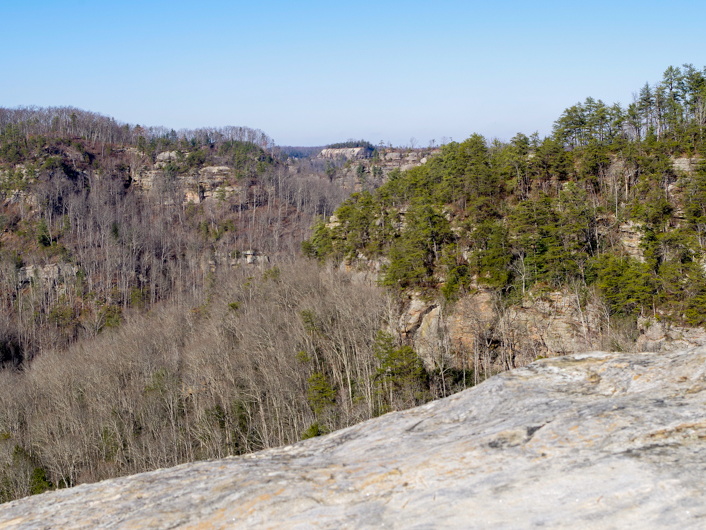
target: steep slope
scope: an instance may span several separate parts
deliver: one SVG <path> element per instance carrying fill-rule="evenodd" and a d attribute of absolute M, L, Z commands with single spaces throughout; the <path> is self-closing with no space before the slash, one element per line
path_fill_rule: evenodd
<path fill-rule="evenodd" d="M 706 511 L 702 495 L 706 482 L 706 348 L 666 354 L 618 354 L 595 352 L 545 360 L 495 377 L 474 388 L 415 409 L 390 414 L 320 438 L 244 457 L 191 464 L 32 497 L 0 506 L 0 528 L 95 527 L 200 527 L 327 528 L 384 526 L 404 528 L 442 527 L 509 528 L 540 526 L 550 528 L 703 528 Z"/>
<path fill-rule="evenodd" d="M 65 347 L 120 324 L 129 313 L 147 311 L 161 303 L 203 297 L 213 273 L 264 256 L 296 256 L 316 215 L 329 215 L 348 193 L 322 175 L 291 175 L 284 161 L 275 156 L 271 140 L 261 132 L 237 126 L 177 132 L 117 124 L 113 119 L 72 108 L 0 109 L 0 367 L 18 367 L 46 350 Z"/>

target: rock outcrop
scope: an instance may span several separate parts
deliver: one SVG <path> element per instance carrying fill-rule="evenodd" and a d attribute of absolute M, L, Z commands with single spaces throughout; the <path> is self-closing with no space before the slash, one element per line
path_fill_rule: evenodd
<path fill-rule="evenodd" d="M 581 301 L 577 294 L 568 291 L 528 292 L 520 304 L 504 307 L 490 289 L 478 288 L 445 307 L 437 300 L 429 300 L 417 294 L 411 295 L 402 312 L 396 330 L 397 334 L 410 343 L 430 371 L 444 366 L 458 369 L 467 368 L 471 359 L 481 350 L 493 349 L 495 344 L 499 342 L 522 358 L 515 358 L 510 367 L 523 365 L 537 358 L 577 353 L 596 348 L 600 343 L 604 317 L 595 303 Z M 496 371 L 507 369 L 507 365 L 499 358 L 494 360 Z M 679 343 L 681 349 L 694 343 Z"/>
<path fill-rule="evenodd" d="M 680 158 L 673 158 L 672 161 L 673 168 L 674 170 L 689 174 L 694 172 L 702 161 L 701 157 L 688 158 L 690 157 L 682 157 Z"/>
<path fill-rule="evenodd" d="M 318 156 L 324 159 L 360 160 L 368 158 L 372 155 L 373 149 L 368 147 L 354 147 L 350 148 L 326 148 L 322 150 Z"/>
<path fill-rule="evenodd" d="M 249 180 L 240 181 L 234 176 L 234 172 L 229 166 L 207 166 L 171 177 L 165 175 L 163 169 L 164 165 L 173 159 L 162 155 L 168 155 L 172 156 L 174 152 L 165 152 L 158 155 L 153 169 L 146 168 L 135 172 L 132 182 L 136 187 L 144 192 L 148 193 L 159 189 L 173 187 L 179 190 L 183 196 L 183 203 L 199 203 L 212 198 L 219 199 L 232 198 L 236 204 L 247 202 L 247 194 L 251 184 Z"/>
<path fill-rule="evenodd" d="M 642 351 L 662 352 L 667 351 L 674 351 L 682 349 L 698 347 L 706 344 L 706 331 L 702 328 L 689 328 L 663 322 L 652 319 L 640 319 L 638 323 L 641 333 L 637 341 L 637 347 Z"/>
<path fill-rule="evenodd" d="M 322 437 L 244 457 L 197 463 L 39 495 L 0 506 L 0 528 L 175 528 L 339 528 L 343 527 L 450 528 L 703 528 L 706 520 L 706 371 L 706 348 L 667 353 L 617 354 L 594 352 L 544 360 L 492 378 L 472 389 L 409 411 L 393 413 Z"/>
<path fill-rule="evenodd" d="M 68 263 L 54 263 L 43 266 L 33 265 L 24 266 L 19 269 L 17 275 L 18 280 L 17 287 L 21 288 L 29 284 L 34 281 L 36 281 L 45 286 L 50 286 L 55 287 L 64 283 L 64 279 L 75 277 L 78 271 L 78 267 Z"/>

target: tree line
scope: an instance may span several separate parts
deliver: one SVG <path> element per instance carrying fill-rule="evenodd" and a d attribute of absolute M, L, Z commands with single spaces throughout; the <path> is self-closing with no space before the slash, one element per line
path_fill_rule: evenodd
<path fill-rule="evenodd" d="M 207 127 L 195 129 L 182 129 L 178 131 L 160 126 L 152 126 L 132 125 L 119 122 L 111 117 L 73 107 L 31 107 L 5 108 L 0 106 L 0 131 L 6 138 L 11 137 L 28 139 L 34 136 L 58 138 L 79 138 L 87 141 L 111 144 L 150 146 L 162 151 L 178 147 L 201 147 L 227 142 L 245 142 L 268 150 L 274 148 L 274 141 L 262 131 L 241 126 Z"/>
<path fill-rule="evenodd" d="M 510 142 L 488 141 L 477 133 L 464 142 L 447 144 L 424 165 L 393 176 L 377 190 L 352 195 L 335 213 L 335 222 L 319 221 L 304 248 L 306 254 L 324 260 L 380 259 L 385 263 L 382 284 L 399 290 L 416 289 L 451 300 L 480 286 L 495 289 L 509 303 L 519 300 L 531 290 L 570 288 L 599 294 L 615 318 L 645 316 L 693 326 L 703 324 L 706 277 L 703 270 L 703 191 L 706 180 L 706 167 L 701 165 L 686 173 L 675 168 L 674 158 L 704 156 L 706 147 L 703 137 L 704 73 L 688 65 L 682 68 L 669 68 L 655 89 L 652 103 L 637 101 L 625 109 L 590 99 L 565 111 L 555 124 L 554 133 L 546 138 L 517 134 Z M 637 232 L 640 247 L 632 253 L 620 242 L 626 228 Z M 639 107 L 638 123 L 627 119 L 631 111 Z"/>
<path fill-rule="evenodd" d="M 204 141 L 158 136 L 147 142 L 105 136 L 91 141 L 77 111 L 73 130 L 49 130 L 27 121 L 45 112 L 35 109 L 0 128 L 0 402 L 0 500 L 203 458 L 240 454 L 328 432 L 394 409 L 415 405 L 441 394 L 412 349 L 401 345 L 388 325 L 396 308 L 379 287 L 353 283 L 346 274 L 301 263 L 300 246 L 316 216 L 329 216 L 348 193 L 321 173 L 292 171 L 276 154 L 255 142 L 211 136 Z M 224 187 L 201 202 L 185 202 L 184 188 L 198 181 L 199 171 L 210 166 L 228 169 Z M 150 174 L 150 189 L 138 188 L 136 181 Z M 254 253 L 264 259 L 258 266 L 245 262 Z"/>

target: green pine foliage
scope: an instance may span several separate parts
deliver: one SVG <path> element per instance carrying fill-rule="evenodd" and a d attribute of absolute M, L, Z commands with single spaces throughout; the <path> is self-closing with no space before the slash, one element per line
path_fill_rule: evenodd
<path fill-rule="evenodd" d="M 590 98 L 565 110 L 555 123 L 553 134 L 546 138 L 517 134 L 510 142 L 488 141 L 476 133 L 463 142 L 449 142 L 423 166 L 390 175 L 386 183 L 373 192 L 354 196 L 337 210 L 338 224 L 318 223 L 304 249 L 319 259 L 349 260 L 382 258 L 384 265 L 381 283 L 392 288 L 437 293 L 451 301 L 475 286 L 491 287 L 510 299 L 537 285 L 555 289 L 578 285 L 601 293 L 610 312 L 618 317 L 652 316 L 693 325 L 700 324 L 704 307 L 706 216 L 706 165 L 690 173 L 676 169 L 674 158 L 706 156 L 706 126 L 701 118 L 706 100 L 706 72 L 686 65 L 668 68 L 659 84 L 643 86 L 637 101 L 626 108 Z M 620 241 L 626 226 L 640 235 L 639 256 Z"/>
<path fill-rule="evenodd" d="M 375 377 L 375 382 L 380 400 L 380 413 L 421 404 L 429 399 L 429 392 L 428 375 L 424 368 L 423 363 L 416 354 L 413 348 L 407 345 L 396 347 L 392 336 L 387 332 L 379 331 L 374 346 L 374 351 L 379 363 Z"/>
<path fill-rule="evenodd" d="M 621 257 L 609 254 L 604 254 L 591 265 L 591 272 L 595 277 L 595 284 L 602 292 L 604 297 L 609 305 L 611 312 L 616 314 L 629 315 L 643 312 L 650 307 L 654 299 L 656 287 L 648 265 L 628 257 Z"/>
<path fill-rule="evenodd" d="M 370 142 L 363 139 L 359 140 L 350 139 L 344 142 L 340 142 L 327 145 L 326 147 L 334 149 L 337 148 L 351 148 L 364 147 L 370 149 L 375 149 L 375 146 Z"/>

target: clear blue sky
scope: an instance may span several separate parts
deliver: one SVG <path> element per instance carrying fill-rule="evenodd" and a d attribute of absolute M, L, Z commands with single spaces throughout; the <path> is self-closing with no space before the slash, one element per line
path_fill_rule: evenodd
<path fill-rule="evenodd" d="M 316 145 L 357 138 L 406 146 L 413 136 L 421 146 L 445 137 L 460 141 L 474 132 L 506 140 L 518 132 L 547 134 L 563 109 L 588 97 L 626 104 L 645 82 L 658 82 L 666 66 L 693 63 L 698 69 L 706 65 L 705 1 L 496 1 L 364 1 L 345 3 L 314 1 L 197 1 L 0 0 L 0 106 L 74 106 L 114 117 L 121 122 L 174 128 L 237 125 L 262 129 L 281 145 Z"/>

